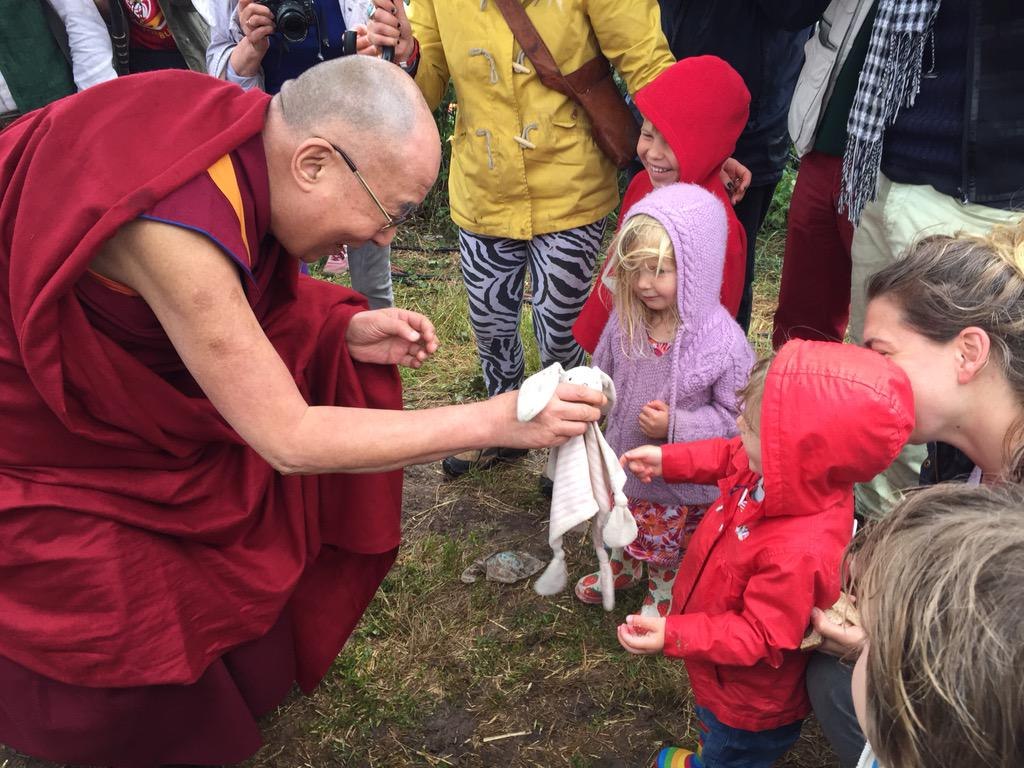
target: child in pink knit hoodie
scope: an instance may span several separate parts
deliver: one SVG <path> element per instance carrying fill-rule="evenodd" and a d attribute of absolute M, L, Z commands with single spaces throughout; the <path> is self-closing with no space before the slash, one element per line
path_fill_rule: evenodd
<path fill-rule="evenodd" d="M 673 442 L 735 435 L 737 410 L 736 391 L 744 385 L 754 357 L 743 332 L 719 300 L 728 226 L 723 206 L 712 194 L 693 184 L 673 184 L 654 191 L 635 204 L 613 244 L 611 257 L 614 280 L 614 309 L 594 353 L 593 363 L 614 379 L 617 400 L 606 424 L 606 438 L 617 455 L 652 441 Z M 612 566 L 617 590 L 639 583 L 646 562 L 648 591 L 640 613 L 660 617 L 668 613 L 673 582 L 687 539 L 716 495 L 714 486 L 647 484 L 630 477 L 625 489 L 640 535 L 624 550 L 612 550 Z M 579 579 L 574 592 L 584 603 L 601 603 L 597 573 Z"/>

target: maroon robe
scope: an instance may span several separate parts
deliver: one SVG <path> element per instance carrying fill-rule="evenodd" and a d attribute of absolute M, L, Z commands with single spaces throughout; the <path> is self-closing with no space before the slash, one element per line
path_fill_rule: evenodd
<path fill-rule="evenodd" d="M 0 487 L 0 741 L 50 760 L 128 765 L 240 761 L 260 745 L 254 718 L 276 705 L 294 679 L 308 692 L 319 681 L 354 627 L 393 561 L 399 544 L 401 473 L 283 477 L 247 446 L 204 398 L 144 301 L 100 284 L 86 271 L 97 248 L 124 224 L 140 216 L 159 219 L 178 189 L 207 195 L 228 217 L 219 232 L 235 233 L 235 243 L 217 242 L 236 261 L 250 306 L 310 404 L 400 409 L 400 384 L 395 367 L 356 363 L 346 354 L 347 321 L 366 304 L 355 292 L 299 276 L 295 262 L 269 234 L 269 196 L 261 136 L 270 97 L 199 75 L 169 71 L 123 78 L 95 87 L 29 114 L 0 135 Z M 207 170 L 228 153 L 244 200 L 244 230 L 232 210 L 204 181 Z"/>

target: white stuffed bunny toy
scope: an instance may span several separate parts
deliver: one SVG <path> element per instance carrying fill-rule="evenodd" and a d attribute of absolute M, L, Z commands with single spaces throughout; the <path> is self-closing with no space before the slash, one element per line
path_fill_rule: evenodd
<path fill-rule="evenodd" d="M 569 579 L 561 540 L 567 532 L 593 519 L 591 536 L 599 564 L 599 581 L 604 609 L 610 611 L 614 606 L 613 578 L 606 547 L 624 547 L 635 539 L 638 531 L 623 491 L 626 478 L 625 473 L 596 423 L 589 423 L 583 435 L 572 438 L 561 446 L 551 449 L 546 474 L 554 482 L 550 515 L 549 542 L 554 556 L 545 571 L 535 582 L 534 587 L 540 595 L 551 595 L 564 590 Z M 517 403 L 517 416 L 520 421 L 530 421 L 544 409 L 560 382 L 580 384 L 603 392 L 608 400 L 604 413 L 614 404 L 615 392 L 613 380 L 597 367 L 579 366 L 566 371 L 556 363 L 528 378 L 520 390 Z"/>

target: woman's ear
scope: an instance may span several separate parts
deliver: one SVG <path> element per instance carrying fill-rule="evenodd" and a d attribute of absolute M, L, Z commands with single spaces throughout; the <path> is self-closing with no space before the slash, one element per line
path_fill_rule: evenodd
<path fill-rule="evenodd" d="M 991 339 L 986 331 L 976 326 L 972 326 L 962 329 L 954 341 L 954 349 L 956 356 L 956 365 L 958 377 L 958 383 L 965 384 L 972 380 L 987 366 L 991 352 Z"/>

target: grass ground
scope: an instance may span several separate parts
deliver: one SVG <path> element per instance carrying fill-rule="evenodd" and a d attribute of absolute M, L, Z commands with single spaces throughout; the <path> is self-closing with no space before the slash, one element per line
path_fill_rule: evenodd
<path fill-rule="evenodd" d="M 604 768 L 646 766 L 663 744 L 692 745 L 696 736 L 692 702 L 683 665 L 657 657 L 633 657 L 619 649 L 613 628 L 643 599 L 639 589 L 622 593 L 612 614 L 576 602 L 570 593 L 543 599 L 525 582 L 507 586 L 484 581 L 463 585 L 458 576 L 476 558 L 504 549 L 523 549 L 545 557 L 547 504 L 536 487 L 544 456 L 534 451 L 525 461 L 453 481 L 444 480 L 437 465 L 407 469 L 403 513 L 404 543 L 397 563 L 328 676 L 310 697 L 294 695 L 264 723 L 265 747 L 245 765 L 251 768 L 362 766 L 558 766 Z M 475 399 L 483 393 L 455 252 L 442 248 L 445 236 L 423 226 L 394 254 L 397 304 L 426 313 L 437 325 L 443 347 L 421 371 L 404 371 L 406 406 L 416 408 Z M 761 238 L 751 339 L 762 352 L 768 347 L 783 241 L 779 228 L 788 198 L 784 190 Z M 814 722 L 810 722 L 796 747 L 780 765 L 790 768 L 834 768 L 835 764 Z M 590 568 L 594 558 L 585 540 L 569 541 L 567 558 L 575 578 Z M 0 748 L 0 768 L 38 768 L 43 765 Z M 522 319 L 531 371 L 539 366 L 528 312 Z"/>
<path fill-rule="evenodd" d="M 543 558 L 546 551 L 547 504 L 536 488 L 544 454 L 534 451 L 526 461 L 452 481 L 444 480 L 437 465 L 407 469 L 404 508 L 405 542 L 398 562 L 323 685 L 309 699 L 293 698 L 267 725 L 267 745 L 248 765 L 371 766 L 645 766 L 664 743 L 693 744 L 695 736 L 692 702 L 683 665 L 660 658 L 631 657 L 618 647 L 613 629 L 642 599 L 639 589 L 622 594 L 613 613 L 579 604 L 569 593 L 553 598 L 538 597 L 527 582 L 506 586 L 485 581 L 464 585 L 458 575 L 475 559 L 503 549 L 525 549 Z M 395 248 L 396 303 L 424 312 L 436 322 L 443 346 L 431 363 L 420 370 L 404 372 L 407 407 L 416 408 L 479 398 L 483 393 L 455 252 Z M 783 236 L 771 219 L 761 240 L 751 338 L 760 351 L 767 351 L 780 268 Z M 835 763 L 813 721 L 782 765 L 803 768 L 831 768 Z M 590 568 L 594 557 L 586 540 L 570 541 L 568 559 L 575 577 Z M 529 370 L 539 367 L 528 311 L 522 318 Z"/>

